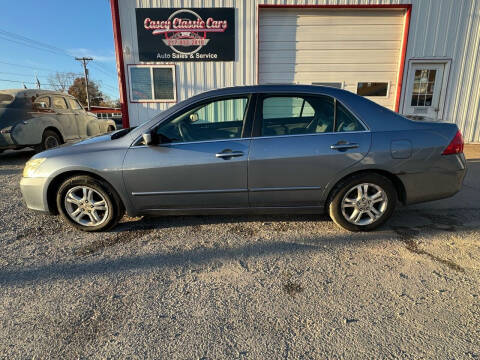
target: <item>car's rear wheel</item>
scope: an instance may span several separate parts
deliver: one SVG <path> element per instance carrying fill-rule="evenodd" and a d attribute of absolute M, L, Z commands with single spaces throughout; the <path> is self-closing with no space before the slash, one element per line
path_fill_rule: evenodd
<path fill-rule="evenodd" d="M 115 226 L 124 214 L 124 209 L 120 199 L 110 185 L 105 182 L 89 176 L 75 176 L 64 181 L 58 191 L 56 200 L 58 209 L 63 218 L 75 227 L 81 230 L 90 232 L 97 231 L 105 231 Z"/>
<path fill-rule="evenodd" d="M 116 129 L 112 126 L 108 126 L 107 132 L 111 132 L 115 130 Z"/>
<path fill-rule="evenodd" d="M 333 221 L 338 225 L 350 231 L 369 231 L 378 227 L 390 218 L 395 208 L 397 196 L 396 188 L 389 179 L 379 174 L 373 173 L 366 173 L 352 176 L 340 182 L 335 188 L 329 202 L 329 214 Z"/>
<path fill-rule="evenodd" d="M 62 142 L 61 138 L 57 132 L 50 130 L 45 130 L 42 136 L 42 140 L 40 144 L 36 149 L 38 151 L 44 151 L 58 146 L 63 143 Z"/>

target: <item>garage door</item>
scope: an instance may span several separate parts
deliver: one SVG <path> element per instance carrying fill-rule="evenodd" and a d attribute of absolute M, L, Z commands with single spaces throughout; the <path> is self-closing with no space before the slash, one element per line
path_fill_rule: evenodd
<path fill-rule="evenodd" d="M 294 83 L 327 85 L 339 87 L 365 96 L 390 109 L 394 109 L 404 23 L 404 10 L 382 9 L 363 10 L 327 9 L 260 9 L 259 26 L 259 83 Z"/>

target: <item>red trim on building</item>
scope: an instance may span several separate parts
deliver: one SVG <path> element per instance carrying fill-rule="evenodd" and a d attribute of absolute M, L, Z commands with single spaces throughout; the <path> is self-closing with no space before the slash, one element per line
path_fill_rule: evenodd
<path fill-rule="evenodd" d="M 259 29 L 259 13 L 261 8 L 313 8 L 336 9 L 406 9 L 402 46 L 402 51 L 400 57 L 399 76 L 398 76 L 396 97 L 395 106 L 395 111 L 399 112 L 399 106 L 401 94 L 407 46 L 412 4 L 375 4 L 369 5 L 365 4 L 351 5 L 313 5 L 273 4 L 259 4 L 257 8 L 257 31 L 256 38 L 257 42 L 256 47 L 257 57 L 256 82 L 259 83 L 259 36 L 260 38 Z"/>
<path fill-rule="evenodd" d="M 411 14 L 412 6 L 408 5 L 406 9 L 404 28 L 402 44 L 402 51 L 400 57 L 400 62 L 398 75 L 395 106 L 395 111 L 399 113 L 399 109 L 402 89 L 405 64 L 406 54 L 407 50 L 408 38 L 410 23 Z"/>
<path fill-rule="evenodd" d="M 128 101 L 126 86 L 126 80 L 125 73 L 123 56 L 123 52 L 120 21 L 119 14 L 118 0 L 110 0 L 112 17 L 112 21 L 114 38 L 115 48 L 117 67 L 118 78 L 120 93 L 120 98 L 122 114 L 122 124 L 123 128 L 129 128 Z"/>

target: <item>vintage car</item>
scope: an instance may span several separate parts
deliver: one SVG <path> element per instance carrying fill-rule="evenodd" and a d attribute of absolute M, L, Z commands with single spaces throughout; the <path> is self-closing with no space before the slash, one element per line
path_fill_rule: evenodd
<path fill-rule="evenodd" d="M 86 112 L 75 97 L 61 92 L 33 89 L 18 89 L 14 90 L 0 90 L 0 152 L 9 149 L 19 149 L 27 147 L 32 147 L 39 151 L 55 147 L 61 144 L 109 132 L 116 129 L 115 121 L 106 119 L 99 119 L 93 115 Z"/>

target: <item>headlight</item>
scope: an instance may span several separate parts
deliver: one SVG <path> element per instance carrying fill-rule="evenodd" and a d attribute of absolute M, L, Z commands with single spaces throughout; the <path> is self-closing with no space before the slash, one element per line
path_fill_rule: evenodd
<path fill-rule="evenodd" d="M 38 158 L 27 161 L 27 162 L 23 171 L 23 177 L 33 177 L 35 172 L 46 159 L 47 158 Z"/>

